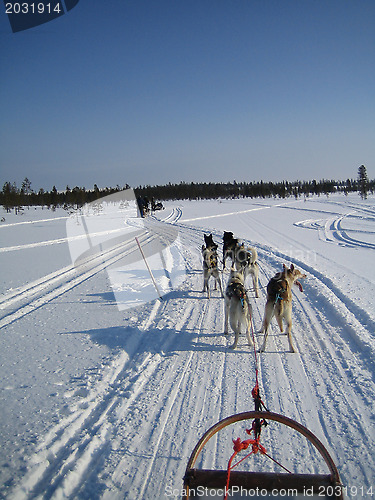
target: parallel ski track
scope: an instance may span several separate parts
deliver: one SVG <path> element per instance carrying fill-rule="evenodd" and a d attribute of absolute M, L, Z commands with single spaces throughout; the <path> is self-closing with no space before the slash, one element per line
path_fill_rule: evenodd
<path fill-rule="evenodd" d="M 127 350 L 114 358 L 102 377 L 70 414 L 53 427 L 40 444 L 29 472 L 22 483 L 8 498 L 93 498 L 138 500 L 152 498 L 165 498 L 166 485 L 180 489 L 187 460 L 197 440 L 208 427 L 225 416 L 252 408 L 251 392 L 254 382 L 254 354 L 243 338 L 236 352 L 228 350 L 229 340 L 222 335 L 223 303 L 214 292 L 210 300 L 201 297 L 201 264 L 199 251 L 205 232 L 213 232 L 216 241 L 221 243 L 221 233 L 189 226 L 180 222 L 181 210 L 175 210 L 165 222 L 179 228 L 181 238 L 186 245 L 187 282 L 183 292 L 173 292 L 164 300 L 145 305 L 139 313 L 140 328 L 130 336 Z M 374 385 L 368 367 L 372 368 L 371 355 L 363 355 L 358 343 L 367 345 L 366 339 L 369 334 L 366 321 L 358 322 L 351 311 L 346 315 L 350 302 L 329 287 L 314 270 L 297 263 L 313 283 L 306 287 L 306 295 L 294 294 L 294 337 L 299 354 L 287 354 L 287 340 L 273 325 L 266 353 L 259 356 L 259 373 L 263 398 L 270 410 L 282 413 L 286 407 L 293 408 L 293 415 L 288 415 L 307 426 L 329 445 L 332 433 L 342 436 L 340 449 L 329 449 L 337 459 L 344 479 L 360 455 L 361 464 L 356 467 L 357 486 L 369 484 L 366 467 L 374 468 L 371 450 L 362 445 L 371 441 L 371 416 L 365 411 L 358 415 L 358 407 L 368 408 L 369 401 L 375 400 Z M 265 298 L 264 285 L 280 267 L 284 257 L 259 244 L 261 297 L 253 302 L 255 330 L 260 326 Z M 223 466 L 231 452 L 230 444 L 218 438 L 209 453 L 203 454 L 201 464 L 207 467 Z M 285 448 L 280 448 L 280 438 L 269 430 L 266 443 L 275 458 L 298 470 L 301 457 L 289 457 Z M 83 281 L 101 270 L 102 263 L 97 262 L 90 269 L 81 273 L 76 279 Z M 318 312 L 314 306 L 317 294 L 324 296 L 327 308 Z M 320 462 L 312 459 L 303 472 L 320 471 Z M 66 280 L 69 275 L 64 272 L 51 278 L 53 286 Z M 330 324 L 333 320 L 342 325 L 343 336 L 338 336 Z M 130 249 L 119 248 L 111 256 L 114 260 Z M 44 299 L 52 298 L 49 283 L 46 279 Z M 351 367 L 350 356 L 360 363 L 358 369 Z M 31 290 L 24 289 L 26 300 L 31 298 Z M 66 291 L 75 284 L 65 283 Z M 355 325 L 361 330 L 357 336 Z"/>
<path fill-rule="evenodd" d="M 353 238 L 346 233 L 349 231 L 344 228 L 342 222 L 348 215 L 337 218 L 333 223 L 332 231 L 335 237 L 338 240 L 348 244 L 349 245 L 356 247 L 356 246 L 371 249 L 375 249 L 375 244 L 369 243 L 370 242 L 365 242 L 356 238 Z"/>
<path fill-rule="evenodd" d="M 375 393 L 374 383 L 375 363 L 374 335 L 375 325 L 369 314 L 337 288 L 329 279 L 304 262 L 294 259 L 294 264 L 308 275 L 304 288 L 305 294 L 297 292 L 293 294 L 293 335 L 296 343 L 300 368 L 303 370 L 306 389 L 311 391 L 311 396 L 307 395 L 307 399 L 314 398 L 321 428 L 316 428 L 317 435 L 323 434 L 328 443 L 338 435 L 342 436 L 341 445 L 337 450 L 337 439 L 334 439 L 336 449 L 331 449 L 332 454 L 337 460 L 343 480 L 348 476 L 353 476 L 353 467 L 357 468 L 357 483 L 371 487 L 371 479 L 365 469 L 374 470 L 374 451 L 371 445 L 374 441 L 373 416 L 367 409 L 373 404 Z M 291 261 L 290 257 L 279 252 L 275 255 L 270 248 L 264 245 L 257 245 L 259 257 L 276 270 L 281 268 L 282 262 Z M 296 357 L 288 355 L 281 357 L 278 353 L 276 362 L 281 362 L 291 385 L 302 378 L 296 376 L 295 361 Z M 262 357 L 262 364 L 264 371 L 268 361 L 267 351 Z M 302 405 L 299 417 L 304 424 L 305 413 Z M 276 333 L 276 351 L 281 353 L 277 341 L 280 336 Z M 272 332 L 279 332 L 274 323 Z M 297 247 L 302 245 L 298 242 L 294 242 Z M 370 447 L 362 446 L 370 442 Z M 318 302 L 321 308 L 316 308 Z M 295 397 L 300 398 L 300 392 Z"/>
<path fill-rule="evenodd" d="M 276 346 L 276 354 L 261 355 L 261 371 L 264 385 L 270 401 L 274 400 L 274 392 L 279 396 L 278 409 L 270 407 L 276 411 L 283 411 L 282 399 L 287 393 L 296 403 L 296 414 L 292 416 L 314 430 L 329 443 L 333 432 L 346 436 L 341 450 L 330 450 L 342 463 L 343 475 L 356 461 L 360 450 L 361 464 L 374 464 L 373 448 L 362 447 L 362 443 L 373 443 L 372 416 L 368 411 L 358 411 L 358 408 L 369 408 L 374 400 L 374 376 L 375 371 L 373 339 L 374 335 L 374 324 L 367 312 L 340 291 L 326 278 L 310 266 L 298 261 L 294 261 L 309 277 L 306 286 L 309 296 L 294 293 L 294 334 L 300 354 L 296 356 L 284 353 L 287 347 L 285 336 L 279 334 L 276 325 L 272 325 Z M 289 257 L 278 252 L 276 256 L 266 245 L 257 245 L 260 262 L 260 280 L 265 284 Z M 259 326 L 262 318 L 265 296 L 264 285 L 261 289 L 262 298 L 255 302 L 254 317 Z M 275 389 L 270 369 L 277 374 L 278 380 L 282 372 L 288 388 L 285 393 L 279 386 Z M 369 477 L 359 464 L 358 484 L 372 485 Z M 319 303 L 327 304 L 324 311 L 315 311 L 315 304 L 319 296 Z M 322 378 L 321 373 L 327 372 L 321 369 L 322 363 L 330 375 L 329 381 Z M 316 411 L 311 416 L 311 405 L 316 407 Z M 343 333 L 337 336 L 337 327 L 341 328 Z M 222 237 L 220 233 L 213 233 L 217 238 Z M 307 413 L 302 402 L 307 402 Z M 317 415 L 320 426 L 315 425 Z M 355 422 L 354 428 L 347 422 Z M 350 366 L 359 366 L 358 371 Z M 316 399 L 312 405 L 310 399 Z M 354 362 L 350 363 L 351 356 Z"/>
<path fill-rule="evenodd" d="M 58 498 L 62 491 L 64 496 L 74 497 L 83 489 L 82 495 L 87 495 L 87 481 L 89 485 L 93 468 L 102 457 L 110 443 L 116 442 L 116 435 L 121 427 L 122 418 L 127 425 L 132 406 L 139 398 L 143 399 L 145 387 L 156 373 L 160 377 L 160 364 L 163 360 L 162 352 L 173 352 L 173 344 L 177 343 L 175 337 L 161 331 L 157 346 L 158 352 L 145 354 L 148 332 L 133 342 L 133 352 L 124 353 L 115 359 L 101 382 L 85 399 L 81 399 L 79 407 L 75 412 L 60 421 L 45 438 L 33 460 L 37 465 L 33 467 L 21 486 L 13 492 L 13 498 L 27 498 L 41 495 L 45 498 Z M 145 491 L 149 486 L 149 478 L 159 447 L 165 446 L 161 442 L 176 398 L 180 393 L 180 387 L 186 376 L 193 358 L 193 351 L 187 349 L 185 359 L 175 358 L 179 368 L 174 369 L 171 373 L 177 373 L 177 380 L 173 379 L 172 390 L 168 384 L 163 391 L 166 404 L 158 421 L 158 431 L 154 433 L 156 437 L 152 454 L 148 463 L 147 474 L 142 470 L 141 478 L 143 482 L 134 497 L 134 487 L 129 498 L 142 498 Z M 192 303 L 185 311 L 175 328 L 184 330 L 186 322 L 191 329 L 196 327 L 196 314 L 201 315 L 202 323 L 209 308 L 209 301 L 204 301 L 197 313 L 191 314 L 195 307 Z M 159 324 L 163 319 L 169 303 L 157 301 L 152 308 L 141 329 L 150 329 L 157 318 Z M 161 382 L 157 387 L 164 387 Z"/>
<path fill-rule="evenodd" d="M 0 308 L 3 312 L 0 322 L 0 329 L 30 313 L 85 281 L 104 269 L 112 265 L 132 252 L 137 251 L 136 243 L 132 241 L 118 244 L 108 250 L 103 251 L 82 261 L 75 266 L 68 266 L 41 278 L 31 283 L 18 288 L 3 295 L 0 301 Z M 147 234 L 140 237 L 141 244 L 153 237 Z"/>

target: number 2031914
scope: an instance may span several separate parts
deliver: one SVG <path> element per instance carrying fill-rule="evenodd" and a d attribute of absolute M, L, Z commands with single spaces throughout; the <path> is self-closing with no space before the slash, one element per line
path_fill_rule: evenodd
<path fill-rule="evenodd" d="M 16 2 L 12 3 L 5 3 L 5 10 L 6 14 L 49 14 L 53 13 L 58 14 L 63 11 L 60 2 L 54 2 L 45 4 L 40 2 L 31 2 L 33 3 L 25 2 Z"/>
<path fill-rule="evenodd" d="M 373 498 L 375 494 L 375 489 L 371 486 L 367 487 L 359 486 L 361 487 L 353 486 L 340 486 L 341 490 L 345 497 L 350 498 Z"/>

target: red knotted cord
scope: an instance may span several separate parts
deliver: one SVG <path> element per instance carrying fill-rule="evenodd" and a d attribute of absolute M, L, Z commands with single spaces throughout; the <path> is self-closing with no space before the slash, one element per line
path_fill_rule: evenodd
<path fill-rule="evenodd" d="M 265 419 L 254 418 L 251 429 L 246 429 L 246 431 L 249 435 L 254 434 L 254 439 L 248 439 L 243 441 L 239 438 L 233 441 L 234 447 L 233 445 L 234 452 L 228 461 L 227 472 L 227 481 L 226 483 L 224 500 L 227 500 L 229 492 L 230 474 L 233 469 L 250 456 L 259 452 L 267 457 L 286 471 L 291 474 L 292 472 L 276 460 L 267 454 L 267 450 L 260 444 L 260 435 L 262 426 L 268 425 Z M 257 353 L 255 345 L 254 331 L 252 321 L 251 309 L 249 305 L 253 345 L 254 349 L 256 382 L 254 387 L 252 390 L 252 395 L 255 406 L 255 411 L 260 412 L 264 408 L 267 412 L 269 411 L 262 400 L 260 394 L 258 376 L 258 362 Z M 237 454 L 241 451 L 247 449 L 251 444 L 251 452 L 233 465 L 232 463 Z M 299 286 L 302 286 L 298 283 L 295 283 Z"/>
<path fill-rule="evenodd" d="M 251 455 L 260 452 L 263 454 L 266 454 L 266 450 L 260 443 L 260 435 L 256 439 L 248 439 L 243 441 L 239 438 L 233 440 L 234 446 L 234 452 L 230 458 L 228 463 L 227 472 L 227 481 L 225 491 L 225 495 L 224 500 L 227 500 L 229 491 L 230 475 L 231 470 L 238 466 L 239 464 Z M 247 449 L 251 445 L 252 447 L 252 451 L 232 466 L 232 463 L 237 454 L 241 451 Z M 253 430 L 246 430 L 250 434 Z"/>
<path fill-rule="evenodd" d="M 253 431 L 255 438 L 241 441 L 240 437 L 233 441 L 234 445 L 234 452 L 229 460 L 227 470 L 227 480 L 224 500 L 227 500 L 229 491 L 230 475 L 231 470 L 238 466 L 243 461 L 251 455 L 259 452 L 268 456 L 264 447 L 260 443 L 260 437 L 261 427 L 267 424 L 265 420 L 255 419 L 252 424 L 251 429 L 245 431 L 250 435 Z M 268 411 L 260 396 L 258 377 L 258 362 L 255 344 L 255 339 L 250 306 L 249 307 L 253 344 L 255 360 L 255 367 L 256 383 L 252 391 L 252 395 L 255 405 L 255 411 L 260 411 L 263 407 Z M 251 444 L 252 451 L 232 466 L 232 463 L 237 454 L 241 451 L 247 449 Z"/>

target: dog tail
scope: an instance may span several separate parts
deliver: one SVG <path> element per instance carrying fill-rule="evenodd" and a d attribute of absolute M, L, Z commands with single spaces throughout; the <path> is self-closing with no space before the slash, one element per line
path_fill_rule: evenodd
<path fill-rule="evenodd" d="M 250 247 L 249 250 L 250 251 L 252 255 L 251 259 L 251 263 L 255 263 L 258 259 L 257 251 L 254 247 Z"/>

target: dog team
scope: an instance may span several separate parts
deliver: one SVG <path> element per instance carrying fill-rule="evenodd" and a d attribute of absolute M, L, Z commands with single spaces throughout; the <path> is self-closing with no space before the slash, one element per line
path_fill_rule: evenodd
<path fill-rule="evenodd" d="M 235 339 L 231 348 L 236 349 L 240 333 L 245 331 L 249 345 L 254 345 L 250 334 L 252 317 L 252 310 L 245 285 L 246 278 L 251 274 L 255 297 L 259 298 L 259 269 L 257 252 L 255 248 L 246 246 L 233 236 L 232 232 L 225 231 L 223 237 L 223 252 L 222 263 L 224 271 L 228 257 L 231 262 L 230 275 L 224 295 L 218 266 L 219 258 L 217 252 L 218 246 L 213 240 L 212 234 L 204 235 L 205 245 L 202 245 L 203 267 L 203 292 L 207 292 L 207 297 L 210 297 L 209 281 L 212 275 L 215 281 L 215 291 L 219 285 L 221 295 L 225 300 L 224 334 L 228 334 L 229 323 L 235 335 Z M 291 264 L 290 269 L 283 264 L 283 270 L 275 275 L 269 282 L 267 286 L 267 298 L 262 326 L 259 333 L 264 335 L 263 343 L 258 352 L 264 352 L 268 335 L 268 328 L 274 315 L 283 334 L 283 319 L 286 324 L 286 334 L 288 338 L 290 351 L 295 352 L 291 335 L 292 323 L 292 288 L 293 284 L 297 285 L 301 292 L 303 289 L 299 279 L 307 277 Z"/>

